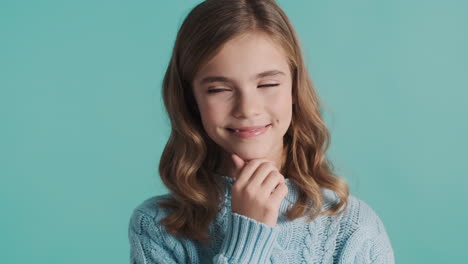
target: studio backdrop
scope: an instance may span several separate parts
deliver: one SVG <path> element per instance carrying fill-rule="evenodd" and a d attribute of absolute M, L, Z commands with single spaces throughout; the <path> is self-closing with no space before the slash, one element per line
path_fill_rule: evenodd
<path fill-rule="evenodd" d="M 159 159 L 171 131 L 161 98 L 162 77 L 169 61 L 176 33 L 183 19 L 199 1 L 189 0 L 167 1 L 111 1 L 107 0 L 59 1 L 2 0 L 0 4 L 0 224 L 0 263 L 76 264 L 81 263 L 129 263 L 128 223 L 132 210 L 145 199 L 168 192 L 158 176 Z M 329 1 L 277 1 L 290 18 L 299 35 L 310 75 L 324 105 L 324 116 L 331 134 L 331 143 L 328 153 L 337 173 L 349 183 L 351 193 L 367 202 L 384 222 L 395 252 L 396 263 L 463 263 L 467 260 L 468 184 L 468 77 L 468 2 L 459 0 Z"/>

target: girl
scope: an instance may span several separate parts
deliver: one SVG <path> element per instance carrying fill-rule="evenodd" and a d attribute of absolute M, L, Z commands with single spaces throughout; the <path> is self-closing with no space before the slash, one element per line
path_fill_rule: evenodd
<path fill-rule="evenodd" d="M 332 165 L 325 157 L 330 135 L 321 117 L 319 97 L 313 87 L 303 60 L 298 38 L 287 16 L 273 0 L 206 0 L 198 5 L 190 12 L 179 30 L 170 62 L 163 81 L 163 98 L 172 126 L 172 131 L 160 161 L 159 173 L 170 194 L 155 196 L 144 201 L 133 212 L 129 226 L 129 239 L 131 246 L 131 263 L 394 263 L 392 247 L 383 224 L 377 215 L 366 203 L 351 195 L 345 181 L 332 172 Z"/>

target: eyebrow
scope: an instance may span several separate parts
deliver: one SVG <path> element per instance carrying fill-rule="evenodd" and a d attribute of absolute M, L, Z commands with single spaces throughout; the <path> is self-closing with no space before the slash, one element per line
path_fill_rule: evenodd
<path fill-rule="evenodd" d="M 232 82 L 232 80 L 227 77 L 223 76 L 206 76 L 208 77 L 204 77 L 200 82 L 200 85 L 213 82 Z M 280 75 L 287 75 L 283 72 L 278 70 L 269 70 L 260 73 L 253 77 L 255 78 L 252 78 L 257 80 L 259 79 L 267 76 Z"/>

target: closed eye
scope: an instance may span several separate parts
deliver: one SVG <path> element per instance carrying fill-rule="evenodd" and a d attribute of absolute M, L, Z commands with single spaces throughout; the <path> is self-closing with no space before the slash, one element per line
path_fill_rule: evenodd
<path fill-rule="evenodd" d="M 262 85 L 257 86 L 259 87 L 270 87 L 277 86 L 280 84 L 266 84 Z"/>
<path fill-rule="evenodd" d="M 229 89 L 211 89 L 207 91 L 209 92 L 207 93 L 217 93 L 223 91 L 229 91 Z M 278 84 L 263 84 L 265 85 L 261 85 L 257 86 L 260 88 L 261 87 L 272 87 L 280 85 Z"/>
<path fill-rule="evenodd" d="M 225 90 L 229 90 L 227 89 L 211 89 L 207 91 L 209 92 L 207 93 L 217 93 Z"/>

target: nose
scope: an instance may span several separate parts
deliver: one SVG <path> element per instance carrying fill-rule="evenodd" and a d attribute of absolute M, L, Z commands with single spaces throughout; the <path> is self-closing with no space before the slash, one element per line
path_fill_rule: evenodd
<path fill-rule="evenodd" d="M 258 96 L 256 90 L 252 91 L 254 92 L 249 92 L 239 93 L 235 101 L 235 105 L 233 110 L 234 112 L 233 116 L 239 119 L 247 119 L 255 116 L 259 114 L 260 114 L 261 106 L 261 101 Z"/>

